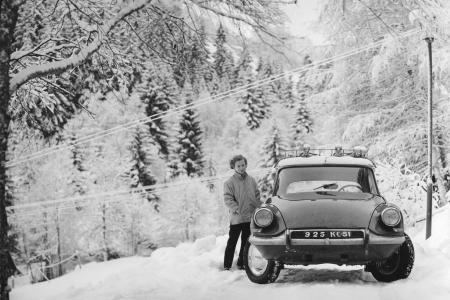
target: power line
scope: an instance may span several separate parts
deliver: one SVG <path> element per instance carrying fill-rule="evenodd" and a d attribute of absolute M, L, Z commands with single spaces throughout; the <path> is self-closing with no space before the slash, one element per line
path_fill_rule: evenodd
<path fill-rule="evenodd" d="M 39 208 L 37 209 L 33 209 L 34 214 L 19 213 L 15 213 L 15 216 L 34 215 L 40 212 L 46 211 L 50 208 L 41 208 L 46 205 L 55 206 L 60 205 L 54 208 L 61 209 L 66 209 L 87 206 L 82 204 L 91 198 L 98 197 L 112 196 L 112 197 L 124 194 L 128 194 L 144 192 L 158 192 L 166 189 L 175 188 L 196 182 L 215 182 L 230 175 L 226 173 L 219 175 L 179 181 L 170 183 L 156 184 L 130 189 L 115 190 L 107 192 L 95 193 L 86 195 L 66 197 L 47 201 L 43 201 L 34 203 L 22 204 L 6 207 L 11 212 L 17 210 L 29 208 Z M 269 169 L 270 168 L 258 168 L 249 171 L 249 172 L 258 174 Z M 408 94 L 387 100 L 392 101 L 405 98 L 414 94 Z M 66 203 L 71 203 L 72 205 L 60 206 Z"/>
<path fill-rule="evenodd" d="M 57 199 L 32 203 L 22 204 L 6 207 L 10 212 L 14 211 L 14 215 L 21 216 L 25 214 L 15 212 L 17 210 L 31 208 L 42 207 L 47 205 L 59 209 L 63 209 L 79 207 L 83 207 L 83 202 L 87 202 L 87 200 L 95 197 L 116 196 L 124 194 L 127 194 L 143 192 L 156 192 L 167 189 L 179 187 L 197 182 L 207 182 L 216 181 L 230 176 L 232 174 L 226 173 L 224 174 L 187 180 L 182 180 L 167 184 L 161 184 L 149 185 L 136 188 L 128 189 L 115 190 L 107 192 L 89 194 L 87 195 L 66 197 Z M 248 171 L 248 172 L 254 174 L 259 174 L 271 168 L 256 168 Z M 56 206 L 67 203 L 72 203 L 75 205 L 67 206 Z M 97 203 L 102 203 L 105 201 L 100 201 Z M 45 210 L 46 208 L 41 208 Z"/>
<path fill-rule="evenodd" d="M 204 98 L 190 104 L 182 105 L 176 108 L 147 117 L 140 120 L 134 121 L 114 127 L 113 128 L 82 137 L 73 141 L 69 144 L 59 145 L 48 148 L 34 153 L 19 159 L 14 160 L 6 164 L 7 167 L 11 167 L 70 148 L 78 144 L 84 143 L 98 139 L 125 130 L 153 121 L 173 115 L 185 110 L 190 109 L 219 100 L 242 92 L 251 88 L 255 88 L 272 82 L 293 74 L 306 71 L 318 66 L 335 61 L 340 60 L 381 45 L 386 41 L 383 39 L 379 41 L 370 43 L 364 46 L 327 59 L 304 66 L 282 73 L 273 76 L 269 78 L 253 82 L 225 92 L 220 93 L 214 96 Z M 400 38 L 410 36 L 419 32 L 419 29 L 412 29 L 401 34 L 397 37 Z"/>
<path fill-rule="evenodd" d="M 177 181 L 172 183 L 166 184 L 168 183 L 149 185 L 136 188 L 128 189 L 115 190 L 107 192 L 96 193 L 78 196 L 74 196 L 61 198 L 45 201 L 38 202 L 34 203 L 22 204 L 6 207 L 10 210 L 15 210 L 23 208 L 36 207 L 34 206 L 52 205 L 67 202 L 77 201 L 95 197 L 107 196 L 124 193 L 128 193 L 139 192 L 147 190 L 150 191 L 154 191 L 167 188 L 180 186 L 194 182 L 203 181 L 207 181 L 211 179 L 220 178 L 227 176 L 228 175 L 223 175 L 219 176 L 213 176 L 200 178 L 196 179 L 188 180 Z"/>
<path fill-rule="evenodd" d="M 30 211 L 22 213 L 14 213 L 18 218 L 22 217 L 26 217 L 38 215 L 44 212 L 48 212 L 51 209 L 57 209 L 61 214 L 63 210 L 80 208 L 89 206 L 94 205 L 101 205 L 110 204 L 118 202 L 122 202 L 122 204 L 136 204 L 136 201 L 128 198 L 126 199 L 123 198 L 123 193 L 120 194 L 115 194 L 111 195 L 108 199 L 98 200 L 94 202 L 84 201 L 78 202 L 70 201 L 66 201 L 70 203 L 61 203 L 63 204 L 58 206 L 38 207 Z M 155 190 L 151 190 L 152 192 L 156 191 L 161 191 L 167 188 L 162 188 Z M 175 187 L 180 187 L 183 185 L 179 185 Z M 169 188 L 174 188 L 173 186 Z"/>
<path fill-rule="evenodd" d="M 71 203 L 63 203 L 62 205 L 56 206 L 38 207 L 30 211 L 22 213 L 16 213 L 17 218 L 27 217 L 32 216 L 38 215 L 44 212 L 48 212 L 51 209 L 59 209 L 60 213 L 64 214 L 62 211 L 70 209 L 73 209 L 85 207 L 93 205 L 101 205 L 110 204 L 118 202 L 122 202 L 122 204 L 135 204 L 136 202 L 135 200 L 127 198 L 125 199 L 123 198 L 124 194 L 116 194 L 111 196 L 107 199 L 99 200 L 94 201 L 96 202 L 83 201 L 75 203 L 71 205 L 72 201 L 68 201 Z M 158 192 L 165 189 L 161 188 Z M 140 199 L 142 201 L 146 201 L 141 199 Z M 144 202 L 147 203 L 149 202 Z"/>
<path fill-rule="evenodd" d="M 96 197 L 115 196 L 126 194 L 144 192 L 158 192 L 167 189 L 174 188 L 197 182 L 213 182 L 229 176 L 229 172 L 224 174 L 193 179 L 177 181 L 175 182 L 150 185 L 129 189 L 116 190 L 105 192 L 88 194 L 88 195 L 75 196 L 60 198 L 47 201 L 43 201 L 34 203 L 22 204 L 6 207 L 10 211 L 36 207 L 42 207 L 46 205 L 54 206 L 67 203 L 71 203 L 74 205 L 67 205 L 63 207 L 57 206 L 58 209 L 67 209 L 71 208 L 82 207 L 82 202 L 86 202 L 88 199 Z M 269 169 L 270 168 L 258 168 L 248 171 L 251 173 L 256 173 L 258 174 Z M 414 94 L 408 94 L 386 100 L 388 101 L 392 101 L 405 98 Z M 42 212 L 47 210 L 49 208 L 41 208 Z M 24 215 L 23 213 L 15 214 L 16 216 L 20 215 Z M 33 212 L 37 211 L 35 208 Z"/>
<path fill-rule="evenodd" d="M 39 151 L 18 160 L 14 160 L 7 164 L 7 167 L 11 167 L 32 160 L 73 147 L 78 144 L 84 143 L 98 139 L 125 130 L 153 121 L 176 114 L 185 110 L 190 109 L 219 100 L 244 91 L 247 89 L 254 87 L 274 81 L 278 80 L 290 73 L 283 73 L 275 77 L 271 77 L 267 79 L 256 81 L 240 87 L 211 97 L 207 97 L 190 104 L 183 105 L 170 110 L 153 115 L 139 120 L 116 126 L 116 127 L 83 137 L 70 142 L 70 144 L 67 144 L 55 146 Z"/>

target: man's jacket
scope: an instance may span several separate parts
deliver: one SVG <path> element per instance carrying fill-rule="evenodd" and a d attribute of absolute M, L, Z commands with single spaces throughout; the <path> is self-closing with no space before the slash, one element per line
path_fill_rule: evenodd
<path fill-rule="evenodd" d="M 241 223 L 250 222 L 253 213 L 256 208 L 260 206 L 260 195 L 256 181 L 254 178 L 245 173 L 241 175 L 235 172 L 224 184 L 224 201 L 230 212 L 230 222 L 232 225 Z"/>

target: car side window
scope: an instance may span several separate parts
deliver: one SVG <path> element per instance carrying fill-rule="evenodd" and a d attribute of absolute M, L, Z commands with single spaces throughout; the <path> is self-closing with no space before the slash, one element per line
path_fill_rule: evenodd
<path fill-rule="evenodd" d="M 370 188 L 370 192 L 373 194 L 379 194 L 373 173 L 372 171 L 369 171 L 368 176 L 369 184 Z"/>

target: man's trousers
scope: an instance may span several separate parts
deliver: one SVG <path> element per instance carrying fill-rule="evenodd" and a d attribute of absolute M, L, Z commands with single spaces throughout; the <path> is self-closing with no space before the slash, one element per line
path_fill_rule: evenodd
<path fill-rule="evenodd" d="M 227 244 L 225 251 L 224 260 L 224 268 L 231 268 L 233 260 L 235 249 L 240 234 L 241 236 L 241 245 L 238 259 L 237 264 L 238 268 L 243 266 L 243 256 L 244 248 L 250 234 L 250 222 L 245 222 L 247 223 L 242 223 L 238 224 L 230 225 L 229 232 L 229 236 Z"/>

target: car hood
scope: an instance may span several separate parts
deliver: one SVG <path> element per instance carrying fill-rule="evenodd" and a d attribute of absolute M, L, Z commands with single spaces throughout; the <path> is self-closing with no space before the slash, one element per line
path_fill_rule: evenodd
<path fill-rule="evenodd" d="M 291 229 L 308 228 L 367 228 L 374 210 L 378 205 L 385 202 L 382 197 L 370 194 L 336 193 L 325 193 L 321 194 L 315 193 L 304 193 L 312 195 L 303 195 L 297 200 L 288 200 L 275 197 L 271 198 L 271 203 L 279 209 L 285 222 L 287 228 Z"/>

